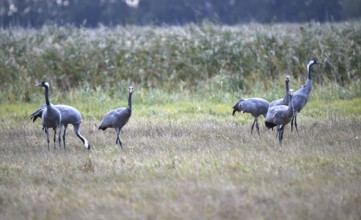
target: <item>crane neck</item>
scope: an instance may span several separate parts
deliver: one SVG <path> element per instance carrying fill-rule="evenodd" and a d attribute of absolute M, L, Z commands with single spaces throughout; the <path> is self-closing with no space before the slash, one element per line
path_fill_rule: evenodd
<path fill-rule="evenodd" d="M 46 105 L 49 106 L 50 105 L 49 96 L 49 89 L 46 85 L 44 88 L 45 88 L 45 92 L 43 93 L 45 93 L 45 97 Z"/>
<path fill-rule="evenodd" d="M 292 101 L 293 95 L 290 94 L 289 97 L 290 95 L 290 99 L 288 105 L 289 109 L 288 107 L 288 114 L 291 118 L 293 116 L 294 110 L 294 106 Z"/>
<path fill-rule="evenodd" d="M 285 104 L 288 104 L 290 99 L 289 88 L 289 81 L 286 81 L 285 91 L 285 95 L 284 100 L 283 100 Z"/>
<path fill-rule="evenodd" d="M 314 63 L 310 64 L 307 65 L 308 77 L 307 77 L 310 81 L 311 79 L 311 68 Z"/>
<path fill-rule="evenodd" d="M 304 86 L 304 90 L 305 88 L 308 94 L 309 94 L 312 88 L 311 70 L 312 65 L 316 64 L 314 63 L 310 63 L 307 65 L 307 69 L 308 73 L 306 82 Z"/>
<path fill-rule="evenodd" d="M 128 108 L 131 109 L 132 109 L 132 98 L 131 100 L 132 96 L 132 92 L 130 92 L 128 98 Z"/>
<path fill-rule="evenodd" d="M 86 140 L 88 139 L 86 139 L 81 135 L 80 134 L 78 131 L 76 134 L 82 142 L 84 144 L 84 148 L 88 149 L 89 151 L 89 142 Z"/>

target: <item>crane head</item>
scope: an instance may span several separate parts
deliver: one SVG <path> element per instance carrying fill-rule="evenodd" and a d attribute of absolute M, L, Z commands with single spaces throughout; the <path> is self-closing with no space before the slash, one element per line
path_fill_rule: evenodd
<path fill-rule="evenodd" d="M 288 74 L 285 79 L 286 82 L 289 82 L 290 80 L 290 76 Z"/>
<path fill-rule="evenodd" d="M 134 86 L 129 86 L 128 91 L 129 89 L 129 93 L 133 93 L 134 88 L 132 87 Z"/>
<path fill-rule="evenodd" d="M 49 83 L 45 81 L 42 82 L 34 86 L 43 87 L 49 87 Z"/>
<path fill-rule="evenodd" d="M 315 59 L 313 59 L 308 62 L 308 66 L 310 66 L 314 64 L 317 64 L 321 63 L 319 62 Z"/>
<path fill-rule="evenodd" d="M 87 142 L 89 141 L 85 141 L 84 146 L 84 148 L 88 150 L 89 152 L 91 150 L 91 146 L 90 143 Z"/>
<path fill-rule="evenodd" d="M 307 72 L 310 73 L 310 71 L 311 66 L 315 64 L 319 64 L 319 62 L 315 59 L 313 59 L 309 61 L 307 65 Z M 310 75 L 309 73 L 309 78 L 310 76 Z"/>

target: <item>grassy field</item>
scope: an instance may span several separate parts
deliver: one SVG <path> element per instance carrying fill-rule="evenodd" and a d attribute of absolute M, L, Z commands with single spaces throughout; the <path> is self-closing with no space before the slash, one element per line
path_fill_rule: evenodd
<path fill-rule="evenodd" d="M 112 29 L 102 28 L 94 30 L 46 27 L 40 30 L 5 30 L 0 33 L 0 74 L 2 78 L 0 100 L 0 219 L 361 219 L 361 193 L 361 69 L 357 61 L 361 56 L 359 36 L 361 25 L 355 22 L 342 24 L 262 25 L 254 24 L 237 27 L 196 26 L 152 28 L 129 27 Z M 283 145 L 279 146 L 275 131 L 267 130 L 261 117 L 261 135 L 250 133 L 253 118 L 247 114 L 232 115 L 232 107 L 240 97 L 256 96 L 272 100 L 283 96 L 284 73 L 291 73 L 291 89 L 299 89 L 305 80 L 307 59 L 315 56 L 324 63 L 314 67 L 314 85 L 309 102 L 298 118 L 299 133 L 291 133 L 288 125 L 285 131 Z M 58 148 L 47 150 L 46 138 L 39 121 L 33 122 L 27 117 L 44 102 L 43 89 L 32 86 L 45 78 L 50 82 L 50 98 L 52 103 L 71 105 L 79 109 L 83 116 L 81 132 L 91 143 L 92 151 L 85 151 L 69 125 L 67 133 L 67 151 Z M 133 104 L 133 115 L 121 134 L 125 149 L 115 145 L 115 134 L 113 130 L 99 131 L 97 128 L 104 113 L 117 107 L 126 106 L 128 84 L 134 85 Z M 273 57 L 268 48 L 280 48 Z M 242 49 L 250 54 L 241 55 Z"/>
<path fill-rule="evenodd" d="M 341 101 L 330 102 L 311 101 L 299 118 L 299 133 L 291 133 L 287 127 L 283 147 L 278 144 L 275 131 L 268 130 L 261 124 L 261 135 L 250 135 L 252 117 L 242 114 L 231 117 L 231 107 L 225 104 L 211 105 L 205 102 L 181 103 L 181 107 L 165 105 L 143 108 L 135 103 L 133 116 L 121 135 L 125 146 L 124 152 L 115 143 L 115 134 L 114 130 L 97 131 L 101 115 L 85 117 L 82 127 L 82 133 L 92 144 L 92 152 L 86 152 L 70 127 L 67 138 L 68 152 L 58 149 L 47 151 L 45 137 L 38 120 L 34 124 L 25 117 L 32 106 L 21 106 L 23 110 L 15 115 L 1 118 L 0 133 L 0 219 L 7 219 L 155 219 L 218 219 L 261 218 L 282 219 L 288 218 L 309 219 L 357 219 L 361 217 L 361 178 L 361 120 L 360 99 Z M 133 99 L 138 100 L 136 92 Z M 328 112 L 323 112 L 327 105 Z"/>

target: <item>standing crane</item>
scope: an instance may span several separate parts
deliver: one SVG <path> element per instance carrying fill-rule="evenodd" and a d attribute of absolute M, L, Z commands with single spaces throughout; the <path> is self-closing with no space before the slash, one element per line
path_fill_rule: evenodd
<path fill-rule="evenodd" d="M 250 113 L 254 118 L 254 120 L 251 129 L 251 134 L 252 134 L 254 127 L 255 123 L 259 135 L 260 133 L 259 131 L 258 118 L 261 114 L 265 117 L 269 107 L 269 102 L 263 99 L 259 98 L 247 98 L 245 99 L 241 98 L 237 103 L 237 104 L 233 106 L 233 111 L 232 115 L 234 115 L 236 111 L 237 112 L 243 111 L 243 113 Z"/>
<path fill-rule="evenodd" d="M 294 108 L 294 112 L 295 112 L 291 121 L 291 133 L 293 130 L 293 122 L 298 133 L 297 122 L 297 115 L 306 105 L 309 98 L 310 93 L 312 89 L 311 70 L 312 65 L 320 63 L 313 59 L 308 62 L 307 66 L 307 70 L 308 74 L 306 82 L 303 86 L 303 87 L 296 91 L 292 100 Z"/>
<path fill-rule="evenodd" d="M 42 124 L 44 129 L 47 136 L 48 150 L 50 150 L 49 147 L 49 142 L 50 144 L 48 130 L 49 128 L 53 128 L 54 132 L 54 148 L 56 148 L 55 146 L 57 129 L 59 129 L 59 135 L 61 132 L 61 116 L 60 111 L 51 104 L 49 100 L 49 83 L 45 81 L 44 81 L 40 83 L 35 86 L 44 87 L 45 89 L 45 96 L 46 106 L 43 112 L 42 117 Z M 59 140 L 59 147 L 61 147 L 60 141 L 60 137 Z"/>
<path fill-rule="evenodd" d="M 271 102 L 269 108 L 273 107 L 274 106 L 281 105 L 285 105 L 287 106 L 289 102 L 290 98 L 289 91 L 290 90 L 289 87 L 290 77 L 287 75 L 285 78 L 285 94 L 284 98 L 278 99 Z M 277 130 L 277 134 L 278 136 L 278 132 Z M 273 131 L 273 128 L 272 129 Z"/>
<path fill-rule="evenodd" d="M 265 123 L 266 127 L 269 129 L 274 127 L 277 126 L 277 132 L 279 140 L 279 142 L 282 146 L 282 143 L 284 128 L 291 120 L 293 116 L 294 110 L 293 101 L 292 103 L 293 97 L 293 91 L 292 88 L 289 92 L 290 98 L 290 102 L 289 100 L 288 106 L 284 105 L 280 105 L 274 106 L 269 108 L 266 116 Z"/>
<path fill-rule="evenodd" d="M 116 144 L 120 143 L 119 144 L 123 151 L 123 145 L 121 140 L 119 136 L 120 134 L 121 129 L 126 125 L 130 118 L 132 113 L 132 99 L 131 101 L 133 90 L 133 86 L 129 86 L 128 90 L 129 94 L 128 99 L 128 106 L 124 108 L 118 108 L 111 111 L 104 115 L 104 116 L 99 127 L 99 129 L 103 130 L 103 131 L 107 129 L 108 128 L 114 128 L 116 132 L 117 137 L 116 140 Z"/>
<path fill-rule="evenodd" d="M 72 124 L 73 125 L 76 136 L 81 140 L 83 144 L 85 149 L 90 150 L 90 145 L 86 138 L 83 137 L 80 133 L 80 125 L 82 121 L 82 118 L 80 112 L 75 108 L 71 106 L 65 105 L 54 105 L 54 107 L 60 111 L 61 117 L 61 126 L 63 126 L 64 127 L 63 140 L 64 149 L 66 149 L 66 143 L 65 141 L 66 131 L 68 124 Z M 30 119 L 32 119 L 34 123 L 35 122 L 37 118 L 42 118 L 43 113 L 47 105 L 43 105 L 38 109 L 30 115 Z M 59 136 L 59 140 L 60 142 L 61 133 L 60 131 Z"/>

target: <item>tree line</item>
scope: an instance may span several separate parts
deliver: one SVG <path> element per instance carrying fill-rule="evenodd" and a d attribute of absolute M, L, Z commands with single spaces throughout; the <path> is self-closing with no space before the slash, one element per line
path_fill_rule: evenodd
<path fill-rule="evenodd" d="M 110 26 L 136 24 L 134 25 L 180 25 L 188 23 L 196 23 L 208 21 L 231 25 L 240 23 L 255 22 L 265 23 L 280 22 L 303 22 L 316 21 L 320 22 L 333 21 L 340 21 L 348 19 L 357 18 L 361 17 L 361 0 L 254 0 L 250 1 L 230 0 L 50 0 L 0 0 L 0 24 L 3 28 L 15 26 L 30 27 L 39 27 L 51 23 L 60 25 L 69 24 L 77 26 L 94 27 L 101 25 Z"/>

